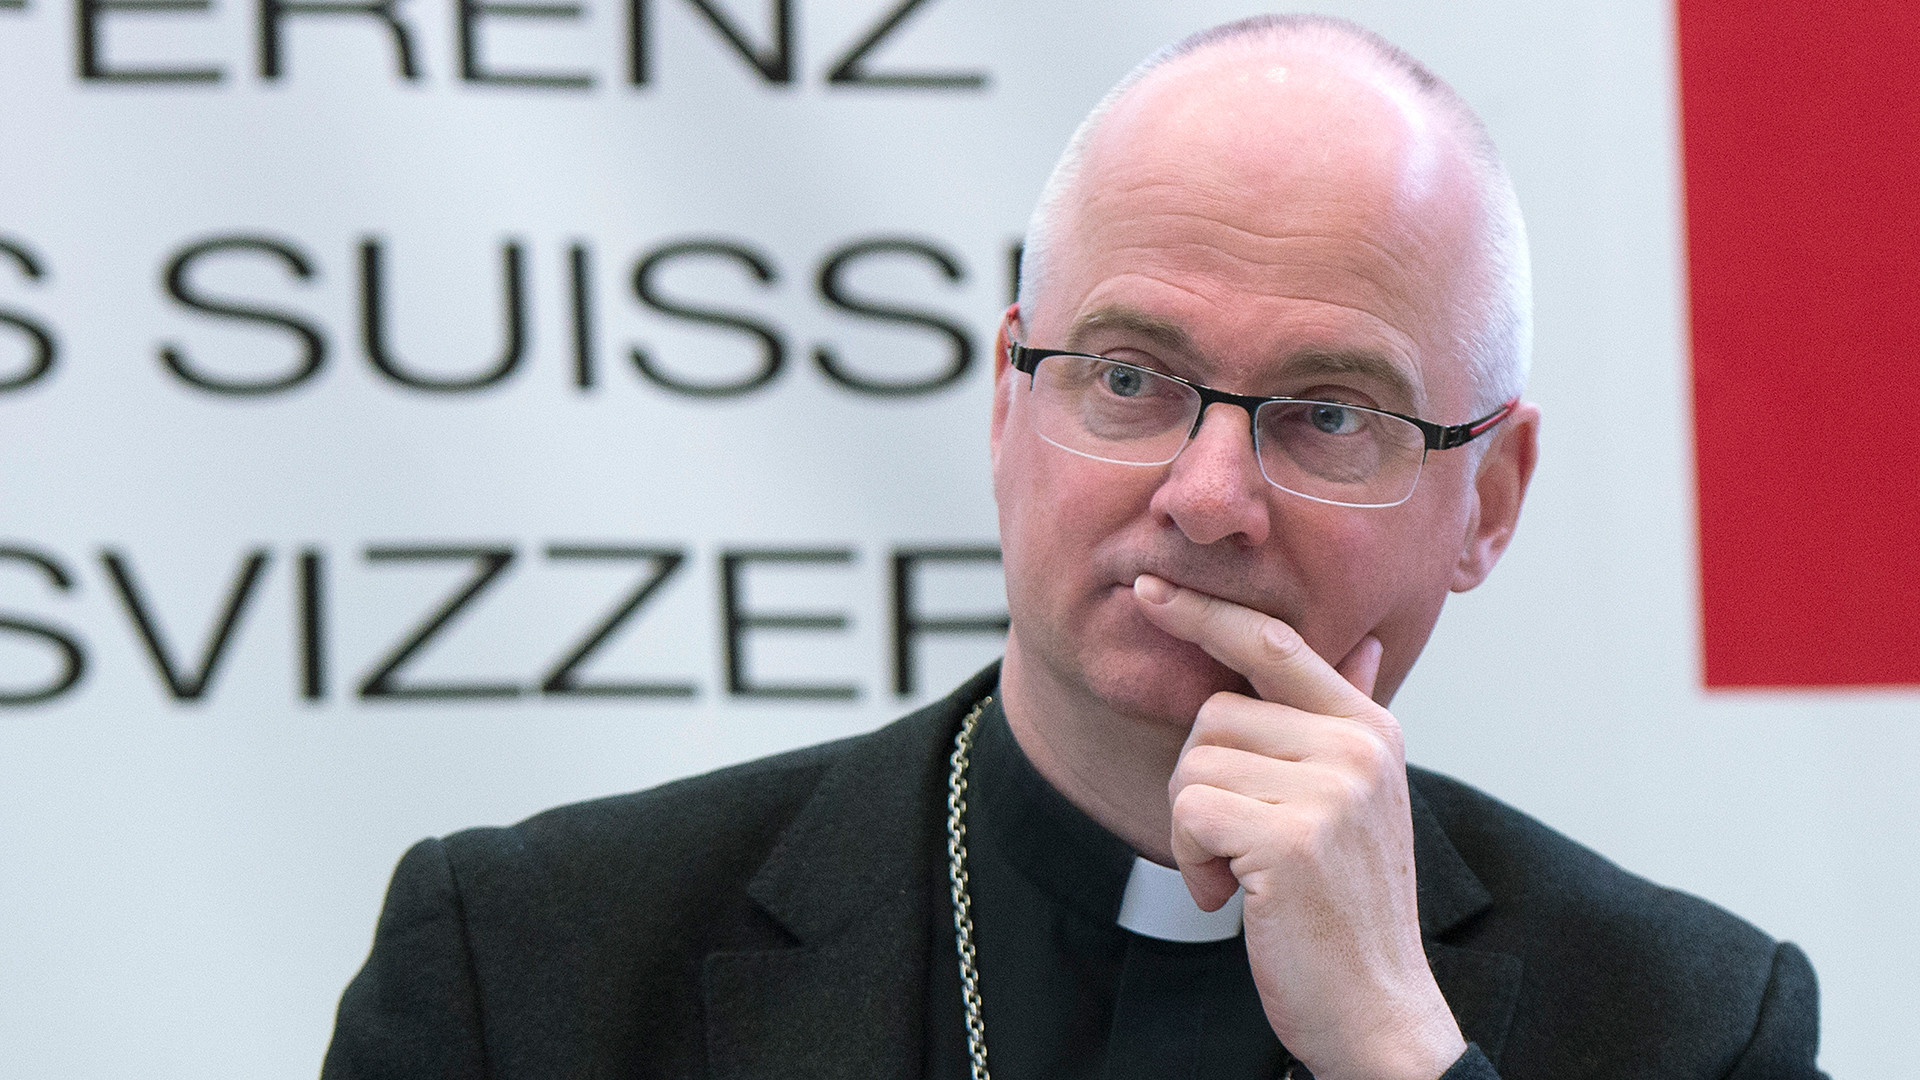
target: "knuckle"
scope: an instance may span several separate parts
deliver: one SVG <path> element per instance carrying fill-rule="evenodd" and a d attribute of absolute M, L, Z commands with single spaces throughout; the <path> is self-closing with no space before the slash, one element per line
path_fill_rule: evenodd
<path fill-rule="evenodd" d="M 1181 788 L 1173 793 L 1171 801 L 1172 814 L 1177 823 L 1184 823 L 1194 814 L 1195 799 L 1194 788 L 1189 785 Z"/>
<path fill-rule="evenodd" d="M 1296 661 L 1307 647 L 1299 633 L 1284 622 L 1269 618 L 1259 636 L 1264 650 L 1277 661 L 1288 663 Z"/>
<path fill-rule="evenodd" d="M 1336 727 L 1330 737 L 1333 747 L 1332 757 L 1340 764 L 1355 765 L 1369 760 L 1372 752 L 1371 744 L 1372 738 L 1366 730 L 1358 725 L 1343 724 Z"/>
<path fill-rule="evenodd" d="M 1208 698 L 1196 712 L 1194 724 L 1189 736 L 1191 746 L 1210 745 L 1230 746 L 1243 744 L 1249 723 L 1258 719 L 1255 710 L 1267 707 L 1266 703 L 1232 691 L 1217 691 Z"/>
<path fill-rule="evenodd" d="M 1381 709 L 1377 717 L 1371 721 L 1374 733 L 1381 741 L 1387 747 L 1396 755 L 1404 753 L 1404 733 L 1399 721 L 1388 711 Z"/>
<path fill-rule="evenodd" d="M 1181 793 L 1197 784 L 1202 783 L 1206 774 L 1205 761 L 1207 746 L 1194 746 L 1181 755 L 1169 780 L 1168 787 L 1169 798 L 1176 801 Z"/>
<path fill-rule="evenodd" d="M 1189 748 L 1181 757 L 1175 773 L 1188 784 L 1198 782 L 1201 778 L 1214 774 L 1221 755 L 1220 748 L 1212 744 L 1197 744 Z"/>
<path fill-rule="evenodd" d="M 1229 719 L 1240 696 L 1230 691 L 1217 691 L 1208 697 L 1196 713 L 1195 728 L 1204 733 L 1218 727 Z"/>
<path fill-rule="evenodd" d="M 1397 754 L 1387 740 L 1373 732 L 1366 732 L 1361 751 L 1356 760 L 1365 770 L 1370 777 L 1384 776 L 1396 764 Z"/>
<path fill-rule="evenodd" d="M 1177 824 L 1191 833 L 1198 834 L 1209 834 L 1223 820 L 1224 808 L 1216 790 L 1204 785 L 1187 785 L 1174 796 L 1172 807 L 1173 816 Z"/>
<path fill-rule="evenodd" d="M 1371 778 L 1386 774 L 1397 764 L 1398 752 L 1396 744 L 1380 732 L 1361 725 L 1345 726 L 1338 738 L 1337 759 L 1356 772 Z"/>
<path fill-rule="evenodd" d="M 1324 844 L 1325 817 L 1315 810 L 1300 807 L 1280 821 L 1272 831 L 1274 844 L 1292 862 L 1315 862 Z"/>
<path fill-rule="evenodd" d="M 1349 760 L 1328 766 L 1320 775 L 1315 785 L 1316 808 L 1327 815 L 1330 821 L 1337 821 L 1362 812 L 1376 801 L 1391 784 L 1390 773 L 1370 760 Z"/>
<path fill-rule="evenodd" d="M 1197 838 L 1202 837 L 1208 832 L 1206 818 L 1201 809 L 1201 801 L 1194 787 L 1189 786 L 1175 794 L 1172 801 L 1172 819 L 1176 832 L 1183 833 Z"/>
<path fill-rule="evenodd" d="M 1343 811 L 1366 805 L 1372 800 L 1376 787 L 1371 775 L 1352 772 L 1342 772 L 1339 777 L 1339 787 L 1338 798 Z"/>
<path fill-rule="evenodd" d="M 1181 769 L 1187 773 L 1189 783 L 1197 776 L 1218 776 L 1231 757 L 1229 749 L 1213 744 L 1201 744 L 1189 750 L 1181 758 Z"/>

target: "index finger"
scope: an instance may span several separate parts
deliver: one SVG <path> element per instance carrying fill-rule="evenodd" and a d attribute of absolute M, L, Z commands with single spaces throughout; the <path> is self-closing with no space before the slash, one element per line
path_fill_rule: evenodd
<path fill-rule="evenodd" d="M 1144 574 L 1135 579 L 1134 590 L 1148 618 L 1163 631 L 1199 646 L 1215 659 L 1244 676 L 1261 698 L 1322 715 L 1358 719 L 1373 714 L 1378 707 L 1321 657 L 1288 624 L 1263 612 Z"/>

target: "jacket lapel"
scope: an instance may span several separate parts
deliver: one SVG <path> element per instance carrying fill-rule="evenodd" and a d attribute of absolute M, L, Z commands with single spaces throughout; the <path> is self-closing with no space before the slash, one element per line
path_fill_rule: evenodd
<path fill-rule="evenodd" d="M 825 773 L 811 798 L 794 818 L 748 887 L 748 897 L 796 940 L 794 947 L 709 954 L 703 968 L 708 1022 L 708 1058 L 715 1078 L 910 1078 L 921 1073 L 927 950 L 938 837 L 945 801 L 944 749 L 962 713 L 998 681 L 996 664 L 945 699 L 871 735 L 850 741 Z"/>
<path fill-rule="evenodd" d="M 1468 866 L 1417 789 L 1410 785 L 1420 923 L 1430 968 L 1465 1037 L 1479 1046 L 1490 1062 L 1497 1067 L 1514 1011 L 1522 972 L 1522 961 L 1512 955 L 1474 950 L 1446 943 L 1441 939 L 1493 905 L 1491 895 Z"/>
<path fill-rule="evenodd" d="M 844 1078 L 907 1080 L 921 1073 L 926 963 L 945 782 L 946 747 L 961 715 L 998 682 L 996 664 L 941 701 L 871 735 L 848 742 L 747 888 L 749 897 L 796 941 L 793 947 L 709 954 L 704 964 L 709 1066 L 718 1080 Z M 1522 969 L 1519 958 L 1452 945 L 1442 939 L 1491 906 L 1493 898 L 1463 860 L 1416 787 L 1410 790 L 1421 926 L 1431 968 L 1464 1033 L 1497 1066 L 1516 1003 Z"/>

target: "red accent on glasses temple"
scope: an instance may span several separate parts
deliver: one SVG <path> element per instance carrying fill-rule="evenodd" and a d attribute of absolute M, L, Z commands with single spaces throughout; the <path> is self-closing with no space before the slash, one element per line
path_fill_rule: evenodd
<path fill-rule="evenodd" d="M 1486 431 L 1510 415 L 1517 407 L 1519 398 L 1515 397 L 1510 399 L 1495 413 L 1475 424 L 1468 429 L 1470 435 L 1476 436 Z"/>

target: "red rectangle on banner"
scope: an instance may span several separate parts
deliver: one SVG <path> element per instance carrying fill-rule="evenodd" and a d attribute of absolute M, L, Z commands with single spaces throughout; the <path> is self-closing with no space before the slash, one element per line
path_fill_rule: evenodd
<path fill-rule="evenodd" d="M 1920 1 L 1679 0 L 1678 17 L 1690 288 L 1705 681 L 1710 687 L 1920 684 Z"/>

